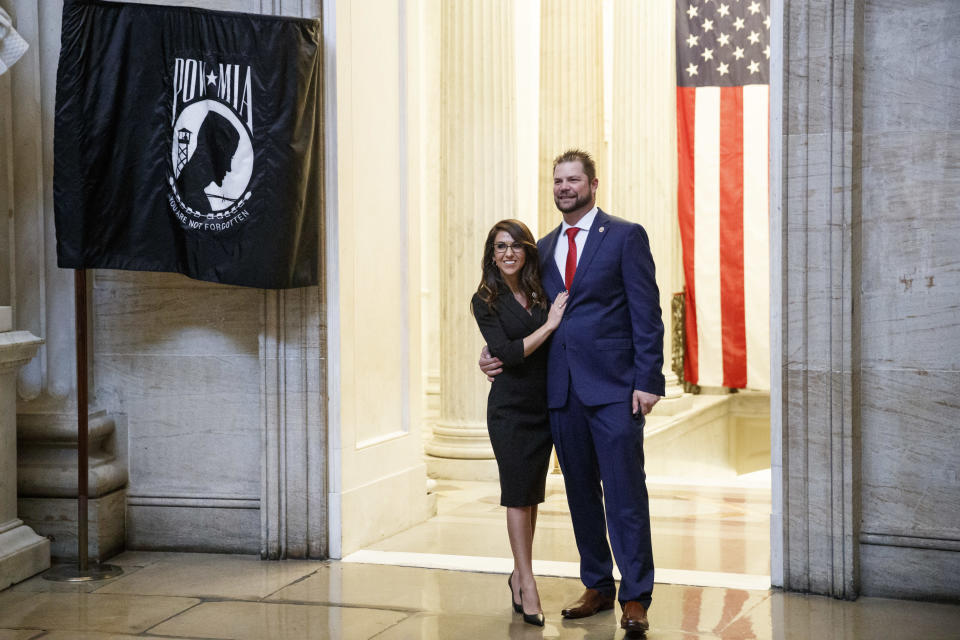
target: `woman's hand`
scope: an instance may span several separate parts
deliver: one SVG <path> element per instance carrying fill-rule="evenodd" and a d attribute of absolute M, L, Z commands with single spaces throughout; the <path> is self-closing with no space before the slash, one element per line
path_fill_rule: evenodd
<path fill-rule="evenodd" d="M 549 311 L 546 324 L 551 330 L 555 330 L 559 325 L 563 315 L 568 298 L 568 292 L 564 291 L 557 295 Z"/>

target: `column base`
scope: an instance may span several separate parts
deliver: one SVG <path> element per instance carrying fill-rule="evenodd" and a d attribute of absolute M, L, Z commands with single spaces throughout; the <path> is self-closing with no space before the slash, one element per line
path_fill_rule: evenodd
<path fill-rule="evenodd" d="M 77 534 L 78 504 L 76 498 L 19 498 L 18 503 L 18 512 L 21 519 L 39 533 L 50 538 L 50 552 L 54 558 L 67 560 L 78 559 Z M 120 489 L 97 498 L 88 498 L 88 556 L 91 560 L 101 562 L 124 550 L 125 541 L 126 489 Z"/>
<path fill-rule="evenodd" d="M 9 528 L 0 532 L 0 590 L 24 580 L 45 570 L 50 567 L 50 540 L 37 535 L 34 531 L 19 520 L 11 522 Z"/>
<path fill-rule="evenodd" d="M 427 474 L 429 478 L 445 480 L 488 481 L 499 481 L 499 476 L 497 464 L 495 459 L 469 459 L 445 458 L 426 455 Z"/>
<path fill-rule="evenodd" d="M 430 456 L 460 460 L 492 460 L 494 456 L 487 429 L 486 423 L 448 423 L 438 422 L 433 429 L 433 436 L 425 446 L 426 455 Z"/>

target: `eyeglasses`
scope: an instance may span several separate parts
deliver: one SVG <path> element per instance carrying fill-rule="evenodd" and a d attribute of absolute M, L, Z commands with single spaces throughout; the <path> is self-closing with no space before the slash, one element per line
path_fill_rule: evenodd
<path fill-rule="evenodd" d="M 524 251 L 525 247 L 524 243 L 518 242 L 510 243 L 498 242 L 493 245 L 496 253 L 505 253 L 508 249 L 512 249 L 514 253 L 518 253 Z"/>

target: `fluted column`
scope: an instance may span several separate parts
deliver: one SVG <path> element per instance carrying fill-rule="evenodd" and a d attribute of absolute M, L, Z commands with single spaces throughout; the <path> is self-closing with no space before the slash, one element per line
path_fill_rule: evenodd
<path fill-rule="evenodd" d="M 541 236 L 559 224 L 561 219 L 552 197 L 552 160 L 564 150 L 573 147 L 581 148 L 591 153 L 595 159 L 601 184 L 597 203 L 604 208 L 609 197 L 605 182 L 604 111 L 603 91 L 602 0 L 565 0 L 561 2 L 544 0 L 541 4 L 540 123 L 540 196 L 538 200 L 538 219 Z"/>
<path fill-rule="evenodd" d="M 12 223 L 0 238 L 6 245 L 0 252 L 5 268 L 9 263 L 10 283 L 0 284 L 0 295 L 9 298 L 12 319 L 4 323 L 0 309 L 0 327 L 7 326 L 42 338 L 35 356 L 18 369 L 16 414 L 18 444 L 20 516 L 41 534 L 55 538 L 52 549 L 55 557 L 74 553 L 76 548 L 69 540 L 76 535 L 75 511 L 76 473 L 65 472 L 62 459 L 75 459 L 77 399 L 74 323 L 74 279 L 72 270 L 57 267 L 53 196 L 53 139 L 56 85 L 62 3 L 37 0 L 14 0 L 7 4 L 17 29 L 30 47 L 0 84 L 0 150 L 3 178 L 0 210 L 11 213 Z M 91 534 L 91 557 L 96 558 L 122 547 L 124 520 L 122 504 L 127 477 L 124 464 L 101 447 L 100 442 L 116 443 L 114 418 L 105 417 L 91 407 L 91 442 L 90 523 L 103 523 L 109 534 Z M 107 483 L 96 480 L 108 476 Z"/>
<path fill-rule="evenodd" d="M 52 193 L 53 148 L 52 135 L 56 73 L 59 51 L 60 3 L 45 3 L 34 0 L 16 0 L 12 7 L 18 30 L 31 47 L 11 72 L 11 89 L 13 105 L 11 130 L 16 157 L 13 174 L 14 240 L 16 248 L 14 326 L 42 337 L 45 341 L 37 356 L 21 369 L 18 383 L 20 399 L 33 401 L 33 406 L 44 411 L 59 411 L 76 405 L 74 360 L 72 272 L 56 267 Z"/>
<path fill-rule="evenodd" d="M 675 85 L 675 64 L 662 59 L 664 55 L 674 56 L 673 34 L 675 5 L 672 0 L 653 0 L 641 3 L 630 0 L 616 0 L 614 11 L 613 99 L 611 153 L 611 196 L 613 213 L 644 225 L 648 234 L 656 267 L 664 328 L 664 374 L 667 380 L 666 400 L 657 405 L 656 412 L 665 415 L 675 414 L 689 406 L 691 397 L 685 398 L 670 365 L 672 352 L 671 301 L 673 294 L 683 287 L 676 195 L 677 191 L 677 167 Z"/>
<path fill-rule="evenodd" d="M 511 3 L 505 0 L 447 0 L 442 4 L 441 126 L 441 163 L 440 262 L 436 267 L 441 272 L 440 293 L 441 402 L 439 420 L 426 450 L 432 457 L 461 459 L 489 459 L 493 456 L 486 429 L 485 406 L 489 386 L 475 365 L 483 342 L 469 308 L 469 301 L 479 282 L 483 245 L 488 230 L 498 220 L 516 215 L 514 57 Z"/>

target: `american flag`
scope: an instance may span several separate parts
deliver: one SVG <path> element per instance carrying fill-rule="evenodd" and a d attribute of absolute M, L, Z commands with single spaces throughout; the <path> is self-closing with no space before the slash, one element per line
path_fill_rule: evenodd
<path fill-rule="evenodd" d="M 769 281 L 768 196 L 770 16 L 768 0 L 676 0 L 677 117 L 679 161 L 678 207 L 686 288 L 686 342 L 685 378 L 695 385 L 769 389 Z"/>

